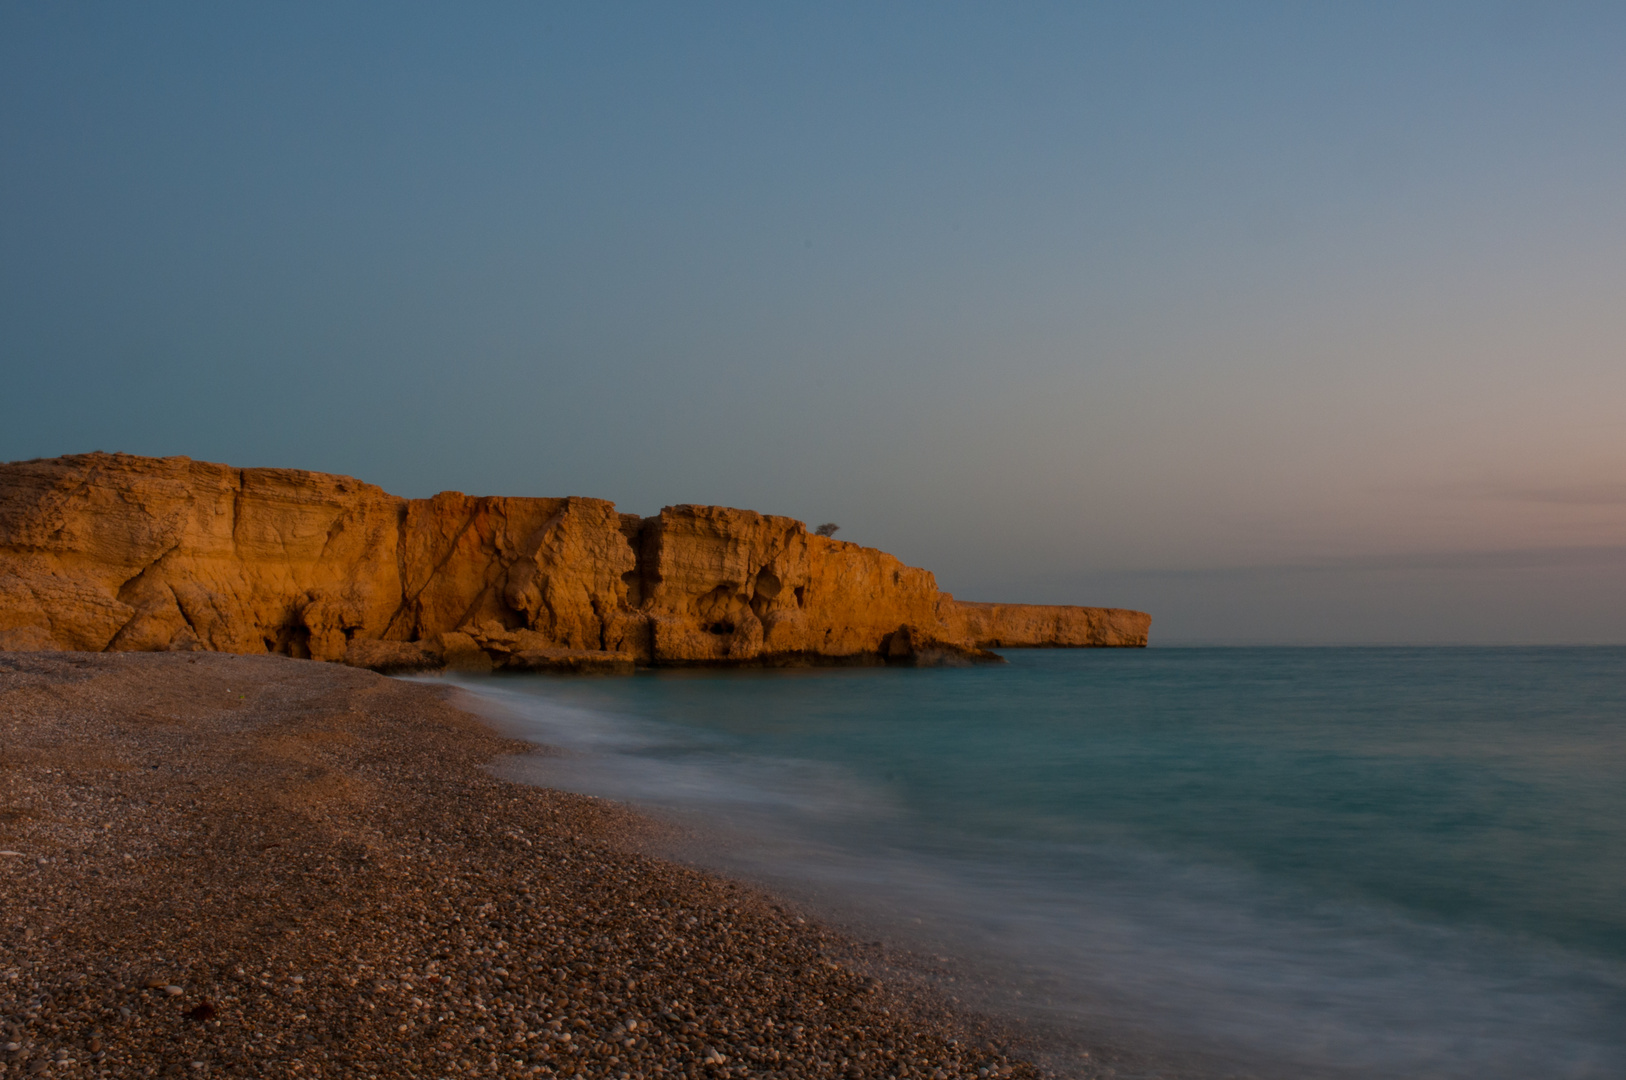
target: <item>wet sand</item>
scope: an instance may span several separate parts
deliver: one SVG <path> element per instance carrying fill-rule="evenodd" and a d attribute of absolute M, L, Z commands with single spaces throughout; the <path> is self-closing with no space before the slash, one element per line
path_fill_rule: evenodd
<path fill-rule="evenodd" d="M 661 827 L 609 802 L 499 780 L 485 764 L 537 748 L 497 736 L 438 687 L 310 661 L 211 654 L 0 653 L 0 1076 L 186 1076 L 1037 1077 L 1034 1066 L 1014 1059 L 999 1029 L 916 986 L 866 975 L 865 947 L 802 917 L 759 891 L 646 854 Z"/>

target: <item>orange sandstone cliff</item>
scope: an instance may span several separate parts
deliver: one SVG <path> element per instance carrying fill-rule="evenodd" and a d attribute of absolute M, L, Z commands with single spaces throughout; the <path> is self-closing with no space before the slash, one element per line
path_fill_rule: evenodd
<path fill-rule="evenodd" d="M 986 656 L 987 647 L 1145 646 L 1151 617 L 1122 609 L 965 603 L 937 590 L 934 576 L 875 549 L 811 534 L 800 521 L 735 509 L 684 505 L 641 519 L 598 499 L 479 497 L 450 493 L 410 501 L 341 475 L 99 453 L 0 465 L 0 649 L 141 650 L 202 649 L 241 653 L 271 652 L 385 668 L 451 666 L 589 669 L 647 663 L 771 663 L 804 660 L 933 662 Z"/>

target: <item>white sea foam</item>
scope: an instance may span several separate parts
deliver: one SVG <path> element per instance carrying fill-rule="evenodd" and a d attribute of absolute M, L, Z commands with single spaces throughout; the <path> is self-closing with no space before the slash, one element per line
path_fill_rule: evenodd
<path fill-rule="evenodd" d="M 838 764 L 751 753 L 732 740 L 643 717 L 552 701 L 545 681 L 465 681 L 509 730 L 562 751 L 508 767 L 530 782 L 626 801 L 704 824 L 726 839 L 699 856 L 718 869 L 755 879 L 818 908 L 862 933 L 960 962 L 950 992 L 980 1007 L 1024 1016 L 1049 1037 L 1053 1064 L 1087 1075 L 1100 1059 L 1077 1056 L 1083 1046 L 1107 1047 L 1118 1076 L 1268 1077 L 1613 1078 L 1626 1075 L 1626 1044 L 1618 1028 L 1626 987 L 1622 966 L 1494 933 L 1423 924 L 1401 912 L 1328 902 L 1242 872 L 1186 863 L 1123 846 L 1048 844 L 945 834 L 915 820 L 882 788 Z"/>

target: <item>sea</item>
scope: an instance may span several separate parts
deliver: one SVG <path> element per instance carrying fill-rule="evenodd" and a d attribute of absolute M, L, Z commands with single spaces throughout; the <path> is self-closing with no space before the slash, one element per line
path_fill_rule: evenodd
<path fill-rule="evenodd" d="M 675 821 L 697 838 L 683 856 L 766 887 L 920 970 L 960 1005 L 1007 1019 L 1051 1067 L 1066 1075 L 1162 1078 L 1626 1078 L 1626 648 L 1198 648 L 1156 647 L 1140 650 L 1011 650 L 1004 665 L 925 669 L 648 670 L 631 677 L 463 677 L 458 681 L 512 732 L 560 750 L 502 766 L 531 782 L 619 800 Z"/>

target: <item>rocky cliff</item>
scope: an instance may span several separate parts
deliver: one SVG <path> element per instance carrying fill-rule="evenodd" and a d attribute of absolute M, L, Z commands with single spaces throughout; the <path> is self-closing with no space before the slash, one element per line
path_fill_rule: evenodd
<path fill-rule="evenodd" d="M 455 665 L 582 669 L 648 663 L 774 663 L 800 659 L 925 661 L 970 657 L 995 646 L 1145 646 L 1150 616 L 1120 609 L 964 603 L 938 591 L 933 575 L 873 549 L 808 533 L 801 521 L 718 507 L 674 506 L 649 519 L 618 513 L 610 502 L 586 498 L 505 498 L 443 493 L 429 499 L 402 499 L 350 477 L 100 453 L 0 465 L 0 649 L 148 650 L 203 649 L 238 653 L 270 652 L 383 667 Z"/>

